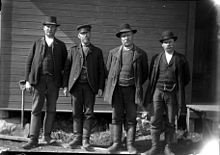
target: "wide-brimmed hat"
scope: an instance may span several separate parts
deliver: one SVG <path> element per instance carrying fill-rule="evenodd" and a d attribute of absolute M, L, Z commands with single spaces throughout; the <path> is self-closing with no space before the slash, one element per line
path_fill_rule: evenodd
<path fill-rule="evenodd" d="M 76 30 L 81 32 L 82 30 L 85 31 L 91 31 L 92 26 L 89 24 L 84 24 L 82 25 L 77 25 Z"/>
<path fill-rule="evenodd" d="M 131 32 L 135 33 L 138 31 L 134 29 L 132 29 L 130 25 L 126 23 L 127 24 L 125 24 L 120 25 L 119 33 L 118 31 L 116 34 L 116 35 L 119 39 L 122 33 Z"/>
<path fill-rule="evenodd" d="M 163 32 L 162 31 L 161 38 L 159 41 L 162 43 L 163 43 L 163 41 L 170 39 L 174 39 L 174 41 L 176 41 L 178 37 L 174 35 L 174 33 L 169 30 L 167 30 Z"/>
<path fill-rule="evenodd" d="M 61 25 L 59 24 L 57 24 L 57 18 L 54 16 L 46 16 L 44 21 L 43 24 L 44 25 L 54 25 L 58 27 L 59 26 Z"/>

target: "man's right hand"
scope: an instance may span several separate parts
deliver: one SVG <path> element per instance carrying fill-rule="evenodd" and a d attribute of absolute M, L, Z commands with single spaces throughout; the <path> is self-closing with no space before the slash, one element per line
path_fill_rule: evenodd
<path fill-rule="evenodd" d="M 28 81 L 26 81 L 25 86 L 26 90 L 29 92 L 33 91 L 32 90 L 32 87 Z"/>
<path fill-rule="evenodd" d="M 68 96 L 68 88 L 66 87 L 64 87 L 63 92 L 64 96 Z"/>

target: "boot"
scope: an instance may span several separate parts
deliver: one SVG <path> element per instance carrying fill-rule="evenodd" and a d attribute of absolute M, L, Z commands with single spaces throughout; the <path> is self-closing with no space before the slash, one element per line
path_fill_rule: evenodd
<path fill-rule="evenodd" d="M 111 153 L 115 153 L 120 150 L 121 146 L 122 129 L 122 125 L 120 124 L 116 124 L 112 125 L 113 127 L 113 145 L 108 148 L 108 152 Z"/>
<path fill-rule="evenodd" d="M 172 131 L 167 131 L 169 132 L 165 132 L 165 142 L 166 144 L 164 150 L 164 154 L 167 155 L 175 155 L 173 152 L 172 145 L 173 139 L 173 135 L 174 135 Z"/>
<path fill-rule="evenodd" d="M 26 150 L 34 148 L 38 146 L 38 138 L 33 136 L 30 136 L 30 141 L 29 139 L 28 143 L 27 143 L 22 146 L 23 149 L 28 149 Z"/>
<path fill-rule="evenodd" d="M 74 118 L 73 123 L 74 139 L 65 147 L 73 149 L 78 147 L 82 145 L 82 133 L 83 131 L 82 126 L 83 126 L 82 121 L 81 119 L 75 119 Z"/>
<path fill-rule="evenodd" d="M 127 136 L 127 149 L 130 154 L 137 154 L 137 150 L 134 145 L 136 132 L 136 125 L 128 125 Z"/>
<path fill-rule="evenodd" d="M 84 149 L 89 150 L 90 146 L 90 141 L 89 143 L 90 137 L 90 128 L 85 129 L 87 128 L 83 128 L 83 141 L 82 145 Z"/>
<path fill-rule="evenodd" d="M 41 123 L 41 113 L 35 114 L 32 113 L 31 116 L 31 120 L 30 131 L 29 136 L 30 134 L 30 139 L 27 144 L 23 145 L 22 148 L 26 149 L 30 149 L 34 148 L 38 146 L 38 139 L 40 131 Z"/>
<path fill-rule="evenodd" d="M 154 130 L 151 131 L 152 141 L 152 145 L 151 149 L 143 153 L 143 155 L 158 155 L 160 152 L 160 148 L 159 144 L 160 140 L 160 131 Z"/>
<path fill-rule="evenodd" d="M 42 143 L 47 144 L 52 144 L 56 142 L 55 140 L 51 138 L 51 133 L 54 121 L 55 116 L 55 112 L 46 112 L 45 115 L 43 123 L 43 134 Z"/>

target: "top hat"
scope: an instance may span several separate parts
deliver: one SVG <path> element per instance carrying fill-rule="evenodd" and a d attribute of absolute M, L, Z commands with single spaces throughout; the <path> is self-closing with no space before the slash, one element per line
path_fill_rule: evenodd
<path fill-rule="evenodd" d="M 120 29 L 119 32 L 116 33 L 116 35 L 119 39 L 122 33 L 131 32 L 136 33 L 137 31 L 138 30 L 132 29 L 130 25 L 126 23 L 127 24 L 124 24 L 120 25 Z"/>
<path fill-rule="evenodd" d="M 58 22 L 57 21 L 55 16 L 46 16 L 44 21 L 43 24 L 44 25 L 54 25 L 58 27 L 59 26 L 61 25 L 56 23 Z"/>
<path fill-rule="evenodd" d="M 84 24 L 82 25 L 78 25 L 76 28 L 77 31 L 80 31 L 82 29 L 83 30 L 90 31 L 92 27 L 91 26 L 90 24 Z"/>
<path fill-rule="evenodd" d="M 162 31 L 161 38 L 159 41 L 162 43 L 163 43 L 163 41 L 170 39 L 174 39 L 174 41 L 176 41 L 178 37 L 173 34 L 174 33 L 168 30 L 163 32 Z"/>

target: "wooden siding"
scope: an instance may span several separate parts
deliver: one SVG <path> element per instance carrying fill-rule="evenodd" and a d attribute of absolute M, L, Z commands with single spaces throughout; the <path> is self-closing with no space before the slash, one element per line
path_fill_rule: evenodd
<path fill-rule="evenodd" d="M 1 34 L 0 73 L 0 109 L 19 109 L 21 100 L 21 92 L 19 89 L 18 81 L 24 78 L 24 71 L 26 59 L 30 47 L 33 41 L 43 35 L 42 26 L 42 21 L 46 15 L 52 15 L 57 16 L 59 25 L 61 24 L 56 35 L 60 39 L 66 43 L 68 50 L 72 45 L 74 43 L 78 43 L 75 28 L 78 24 L 88 23 L 92 24 L 92 42 L 103 50 L 104 59 L 106 60 L 108 55 L 108 51 L 116 46 L 120 45 L 120 40 L 115 35 L 120 24 L 126 22 L 131 24 L 138 31 L 135 37 L 135 44 L 146 51 L 150 60 L 152 55 L 161 51 L 161 46 L 158 40 L 162 31 L 168 29 L 172 30 L 179 37 L 176 45 L 179 52 L 186 54 L 186 51 L 190 45 L 187 45 L 187 39 L 190 39 L 189 29 L 193 29 L 193 25 L 191 23 L 190 28 L 188 22 L 195 20 L 189 16 L 189 12 L 193 12 L 194 10 L 189 11 L 191 2 L 187 1 L 165 1 L 159 0 L 155 1 L 141 0 L 55 0 L 2 0 Z M 62 96 L 62 92 L 60 92 L 60 97 L 58 103 L 58 110 L 62 111 L 63 110 L 71 111 L 70 106 L 70 99 Z M 102 99 L 97 99 L 96 106 L 96 111 L 108 107 L 110 109 Z M 31 109 L 31 95 L 25 95 L 25 109 Z"/>

